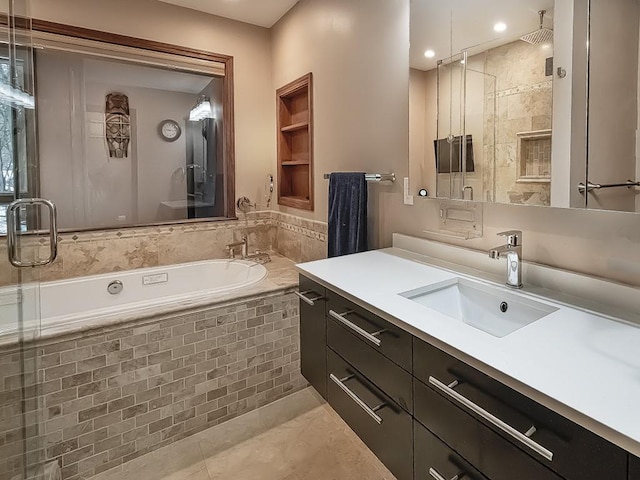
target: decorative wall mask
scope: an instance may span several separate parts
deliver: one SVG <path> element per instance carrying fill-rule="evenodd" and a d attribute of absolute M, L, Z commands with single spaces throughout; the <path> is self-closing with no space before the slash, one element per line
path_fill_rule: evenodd
<path fill-rule="evenodd" d="M 128 97 L 120 93 L 111 93 L 106 95 L 106 106 L 105 111 L 106 127 L 106 131 L 105 135 L 109 151 L 109 157 L 122 158 L 128 157 L 128 150 L 131 134 L 131 128 Z"/>

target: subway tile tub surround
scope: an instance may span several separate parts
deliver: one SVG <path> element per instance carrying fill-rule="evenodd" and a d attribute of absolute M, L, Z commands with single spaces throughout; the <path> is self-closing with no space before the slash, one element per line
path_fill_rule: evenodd
<path fill-rule="evenodd" d="M 41 442 L 34 437 L 28 440 L 30 454 L 44 460 L 59 462 L 63 479 L 86 478 L 283 397 L 306 386 L 299 370 L 299 316 L 297 299 L 290 288 L 178 314 L 160 316 L 77 334 L 67 334 L 29 346 L 37 365 L 38 377 L 24 376 L 26 405 L 41 420 Z M 0 347 L 0 427 L 0 480 L 9 480 L 16 474 L 21 448 L 20 408 L 18 401 L 22 384 L 19 347 L 15 345 Z"/>

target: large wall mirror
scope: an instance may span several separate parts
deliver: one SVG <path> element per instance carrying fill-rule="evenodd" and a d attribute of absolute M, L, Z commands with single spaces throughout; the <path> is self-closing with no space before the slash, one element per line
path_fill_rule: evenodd
<path fill-rule="evenodd" d="M 34 67 L 16 72 L 28 85 L 30 70 L 34 71 L 34 109 L 26 109 L 27 114 L 14 118 L 9 107 L 0 111 L 0 158 L 2 169 L 2 191 L 13 197 L 12 189 L 19 188 L 21 197 L 42 197 L 53 201 L 58 209 L 58 227 L 68 230 L 97 229 L 233 216 L 233 137 L 229 120 L 232 116 L 230 57 L 180 49 L 176 47 L 48 23 L 34 23 L 32 56 Z M 21 221 L 24 230 L 36 230 L 48 227 L 34 212 L 25 211 Z M 10 178 L 17 161 L 26 173 L 24 185 L 13 185 Z M 18 135 L 19 152 L 8 151 L 3 146 L 11 135 Z M 0 234 L 6 234 L 6 222 L 0 221 Z M 8 202 L 2 202 L 0 197 L 2 216 Z M 0 74 L 6 73 L 1 63 Z"/>
<path fill-rule="evenodd" d="M 638 57 L 640 8 L 637 0 L 454 0 L 443 2 L 436 0 L 412 0 L 411 7 L 410 135 L 410 179 L 413 190 L 424 188 L 436 197 L 526 205 L 591 208 L 635 212 L 640 211 L 640 149 L 638 145 Z"/>

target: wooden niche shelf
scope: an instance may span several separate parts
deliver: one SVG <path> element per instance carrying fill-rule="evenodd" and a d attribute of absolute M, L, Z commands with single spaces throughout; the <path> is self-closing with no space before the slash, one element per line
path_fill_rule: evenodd
<path fill-rule="evenodd" d="M 313 184 L 313 130 L 312 125 L 313 115 L 312 74 L 310 73 L 278 89 L 276 93 L 278 109 L 278 204 L 313 211 L 314 207 Z"/>

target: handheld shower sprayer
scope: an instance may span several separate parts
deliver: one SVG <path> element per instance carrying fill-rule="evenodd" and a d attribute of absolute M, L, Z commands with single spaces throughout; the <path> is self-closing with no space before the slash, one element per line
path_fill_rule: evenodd
<path fill-rule="evenodd" d="M 268 174 L 267 177 L 267 184 L 265 187 L 265 191 L 266 207 L 269 208 L 272 200 L 272 197 L 274 189 L 274 179 L 272 174 Z"/>

